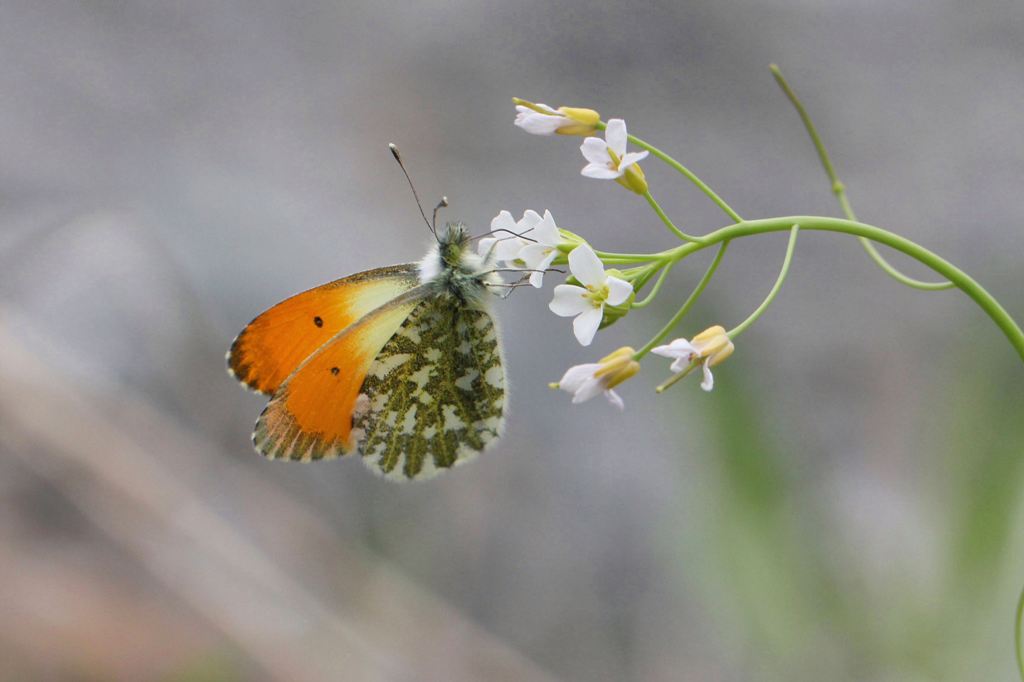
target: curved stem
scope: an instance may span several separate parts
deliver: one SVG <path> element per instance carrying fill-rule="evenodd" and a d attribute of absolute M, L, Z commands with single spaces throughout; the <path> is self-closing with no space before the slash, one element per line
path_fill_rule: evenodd
<path fill-rule="evenodd" d="M 634 354 L 633 358 L 638 361 L 666 337 L 677 324 L 682 320 L 699 298 L 709 283 L 723 258 L 729 242 L 723 239 L 721 245 L 712 262 L 691 294 L 676 313 L 669 321 L 647 344 Z"/>
<path fill-rule="evenodd" d="M 742 219 L 737 212 L 694 173 L 667 154 L 656 147 L 633 135 L 628 135 L 627 139 L 635 145 L 649 152 L 676 170 L 689 180 L 702 192 L 707 196 L 729 217 L 735 222 L 741 222 Z"/>
<path fill-rule="evenodd" d="M 655 299 L 661 288 L 667 276 L 671 270 L 678 261 L 671 261 L 663 266 L 654 285 L 649 293 L 643 300 L 634 303 L 629 307 L 634 308 L 642 308 L 647 306 Z"/>
<path fill-rule="evenodd" d="M 786 278 L 792 259 L 799 231 L 799 225 L 792 225 L 788 245 L 780 272 L 775 283 L 762 303 L 748 318 L 728 332 L 727 336 L 732 340 L 740 335 L 756 321 L 771 304 L 781 288 Z"/>
<path fill-rule="evenodd" d="M 857 220 L 846 194 L 845 186 L 839 179 L 823 142 L 808 112 L 784 77 L 776 63 L 769 66 L 774 78 L 799 115 L 815 148 L 821 163 L 831 183 L 833 191 L 846 218 L 852 221 Z M 931 291 L 948 289 L 955 286 L 951 281 L 937 282 L 926 282 L 912 278 L 904 274 L 888 262 L 868 239 L 861 237 L 859 241 L 872 260 L 887 274 L 901 283 L 912 288 Z"/>
<path fill-rule="evenodd" d="M 678 228 L 662 209 L 660 205 L 653 197 L 649 190 L 643 195 L 653 209 L 665 225 L 676 235 L 681 239 L 685 241 L 699 243 L 701 240 L 682 231 Z"/>
<path fill-rule="evenodd" d="M 909 287 L 926 291 L 936 291 L 949 289 L 955 286 L 951 281 L 933 282 L 926 282 L 912 278 L 904 274 L 893 266 L 881 255 L 873 244 L 865 238 L 860 238 L 859 240 L 864 249 L 876 264 L 892 278 Z M 847 215 L 851 220 L 855 220 L 852 213 Z"/>
<path fill-rule="evenodd" d="M 976 281 L 964 272 L 933 252 L 905 238 L 878 227 L 854 221 L 820 216 L 789 216 L 747 221 L 724 227 L 703 236 L 701 243 L 690 243 L 681 245 L 672 250 L 672 259 L 681 259 L 704 248 L 745 236 L 789 230 L 797 223 L 803 231 L 828 231 L 862 237 L 897 250 L 925 265 L 950 281 L 976 303 L 997 325 L 1020 356 L 1024 360 L 1024 332 L 997 300 Z"/>

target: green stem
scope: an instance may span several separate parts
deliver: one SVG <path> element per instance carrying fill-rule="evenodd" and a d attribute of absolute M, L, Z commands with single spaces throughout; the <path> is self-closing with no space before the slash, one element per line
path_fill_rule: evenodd
<path fill-rule="evenodd" d="M 733 340 L 740 335 L 756 321 L 771 304 L 781 288 L 786 278 L 792 259 L 799 231 L 799 225 L 793 225 L 783 263 L 776 281 L 769 293 L 761 304 L 748 318 L 728 332 L 726 336 Z"/>
<path fill-rule="evenodd" d="M 631 304 L 630 308 L 643 308 L 650 304 L 655 299 L 661 288 L 667 276 L 671 270 L 678 261 L 671 261 L 666 264 L 661 266 L 662 269 L 654 285 L 648 295 L 642 300 Z"/>
<path fill-rule="evenodd" d="M 600 260 L 607 265 L 629 265 L 647 262 L 651 260 L 650 258 L 639 259 L 633 258 L 609 257 L 599 256 Z M 555 261 L 555 264 L 565 264 L 568 262 L 565 258 Z"/>
<path fill-rule="evenodd" d="M 1022 680 L 1024 680 L 1024 654 L 1022 654 L 1022 620 L 1024 620 L 1024 589 L 1022 589 L 1017 603 L 1014 640 L 1016 657 L 1018 667 L 1018 671 Z"/>
<path fill-rule="evenodd" d="M 620 263 L 631 262 L 647 262 L 661 259 L 661 254 L 657 253 L 649 254 L 643 254 L 621 253 L 601 251 L 595 250 L 595 254 L 604 261 L 615 261 Z"/>
<path fill-rule="evenodd" d="M 857 220 L 846 194 L 845 186 L 838 177 L 825 146 L 808 112 L 782 74 L 778 66 L 771 63 L 770 69 L 777 83 L 798 113 L 815 148 L 821 163 L 831 183 L 832 189 L 843 212 L 847 219 L 853 221 Z M 955 286 L 951 281 L 937 282 L 926 282 L 912 278 L 904 274 L 888 262 L 868 239 L 861 237 L 859 240 L 864 249 L 876 264 L 891 277 L 903 284 L 916 289 L 931 291 L 948 289 Z"/>
<path fill-rule="evenodd" d="M 790 230 L 793 225 L 799 225 L 802 231 L 828 231 L 862 237 L 897 250 L 916 260 L 950 281 L 976 303 L 997 325 L 1024 361 L 1024 332 L 997 300 L 977 282 L 964 272 L 933 252 L 905 238 L 878 227 L 854 221 L 820 216 L 789 216 L 747 221 L 724 227 L 703 236 L 701 243 L 690 243 L 681 245 L 671 250 L 671 259 L 681 259 L 705 248 L 741 237 Z"/>
<path fill-rule="evenodd" d="M 912 278 L 904 274 L 894 267 L 882 256 L 871 242 L 861 237 L 860 239 L 861 244 L 870 257 L 874 260 L 876 264 L 892 278 L 909 287 L 921 290 L 930 291 L 946 290 L 955 286 L 951 281 L 935 282 L 926 282 Z M 850 219 L 855 220 L 852 216 Z"/>
<path fill-rule="evenodd" d="M 699 243 L 701 240 L 680 230 L 667 215 L 648 190 L 643 196 L 648 202 L 665 225 L 682 240 L 690 242 Z"/>
<path fill-rule="evenodd" d="M 666 337 L 677 324 L 682 320 L 699 298 L 711 280 L 725 254 L 728 244 L 728 240 L 721 240 L 721 245 L 713 260 L 693 291 L 682 306 L 663 328 L 643 347 L 633 355 L 634 359 L 639 360 Z M 696 245 L 700 249 L 704 245 Z"/>
<path fill-rule="evenodd" d="M 628 140 L 638 147 L 648 151 L 684 176 L 719 207 L 723 212 L 735 222 L 739 223 L 743 220 L 736 211 L 695 174 L 666 153 L 634 135 L 627 135 Z"/>

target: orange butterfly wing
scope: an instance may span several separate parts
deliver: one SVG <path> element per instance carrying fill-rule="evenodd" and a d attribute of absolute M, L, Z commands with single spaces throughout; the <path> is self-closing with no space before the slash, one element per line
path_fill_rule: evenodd
<path fill-rule="evenodd" d="M 417 264 L 402 264 L 358 273 L 297 294 L 275 305 L 254 319 L 234 340 L 227 354 L 229 372 L 245 385 L 259 393 L 274 394 L 284 381 L 303 361 L 347 327 L 374 309 L 418 285 Z"/>
<path fill-rule="evenodd" d="M 359 394 L 371 364 L 384 346 L 411 313 L 429 293 L 428 287 L 419 286 L 382 305 L 339 333 L 304 361 L 281 385 L 258 419 L 252 438 L 256 449 L 269 458 L 303 460 L 331 458 L 345 454 L 355 446 L 352 431 L 353 414 L 358 408 Z"/>

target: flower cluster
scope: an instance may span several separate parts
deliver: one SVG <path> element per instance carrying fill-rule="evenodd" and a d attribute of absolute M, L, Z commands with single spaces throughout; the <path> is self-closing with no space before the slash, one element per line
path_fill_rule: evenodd
<path fill-rule="evenodd" d="M 637 260 L 623 254 L 610 254 L 612 263 L 654 261 L 623 272 L 605 267 L 604 256 L 574 234 L 557 227 L 550 211 L 526 210 L 518 221 L 507 211 L 501 211 L 492 221 L 490 235 L 479 242 L 480 253 L 491 260 L 522 271 L 532 286 L 541 288 L 544 276 L 554 265 L 569 264 L 570 278 L 555 287 L 549 309 L 557 315 L 572 318 L 574 335 L 582 346 L 589 346 L 600 328 L 616 321 L 635 304 L 636 293 L 653 275 L 669 263 L 654 256 Z M 629 136 L 624 120 L 615 118 L 602 122 L 598 113 L 591 109 L 549 106 L 516 98 L 516 126 L 534 135 L 586 135 L 580 150 L 587 163 L 580 172 L 585 177 L 615 181 L 635 193 L 643 195 L 675 234 L 687 237 L 667 220 L 652 198 L 640 163 L 650 151 L 629 152 L 629 140 L 643 147 L 648 145 Z M 650 352 L 672 359 L 673 376 L 660 387 L 659 391 L 702 366 L 704 376 L 700 386 L 708 392 L 714 387 L 711 369 L 733 353 L 733 343 L 723 327 L 715 325 L 689 340 L 680 337 L 664 345 L 657 345 L 667 329 L 638 352 L 626 345 L 595 363 L 575 365 L 553 386 L 571 393 L 576 404 L 603 393 L 612 404 L 622 409 L 623 400 L 612 388 L 638 373 L 640 357 Z M 592 134 L 603 130 L 603 139 Z M 661 278 L 650 298 L 660 288 Z"/>
<path fill-rule="evenodd" d="M 481 239 L 478 247 L 481 255 L 490 256 L 495 260 L 511 266 L 533 271 L 529 277 L 529 283 L 536 288 L 542 287 L 544 274 L 558 255 L 560 246 L 565 241 L 555 223 L 550 211 L 545 210 L 543 217 L 533 210 L 527 210 L 519 221 L 515 221 L 508 211 L 503 210 L 491 221 L 491 236 Z"/>
<path fill-rule="evenodd" d="M 542 287 L 544 274 L 564 251 L 568 251 L 567 260 L 575 284 L 560 284 L 554 288 L 554 297 L 549 306 L 556 315 L 573 318 L 574 334 L 581 345 L 590 345 L 603 320 L 606 305 L 615 306 L 625 303 L 633 294 L 633 287 L 628 281 L 606 272 L 602 262 L 588 244 L 572 241 L 574 235 L 563 235 L 555 223 L 550 211 L 545 210 L 543 217 L 533 210 L 527 210 L 517 222 L 508 211 L 502 211 L 491 221 L 491 236 L 481 239 L 478 247 L 481 255 L 503 263 L 508 267 L 521 269 L 528 273 L 528 282 L 536 288 Z"/>

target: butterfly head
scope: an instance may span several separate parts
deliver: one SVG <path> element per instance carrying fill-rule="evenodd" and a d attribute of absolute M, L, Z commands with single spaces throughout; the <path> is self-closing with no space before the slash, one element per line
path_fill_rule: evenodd
<path fill-rule="evenodd" d="M 474 251 L 466 226 L 458 222 L 449 222 L 438 235 L 437 242 L 419 263 L 419 277 L 422 284 L 429 284 L 435 288 L 436 294 L 452 296 L 465 303 L 482 304 L 488 291 L 488 286 L 501 283 L 501 279 L 493 270 L 493 265 Z"/>

